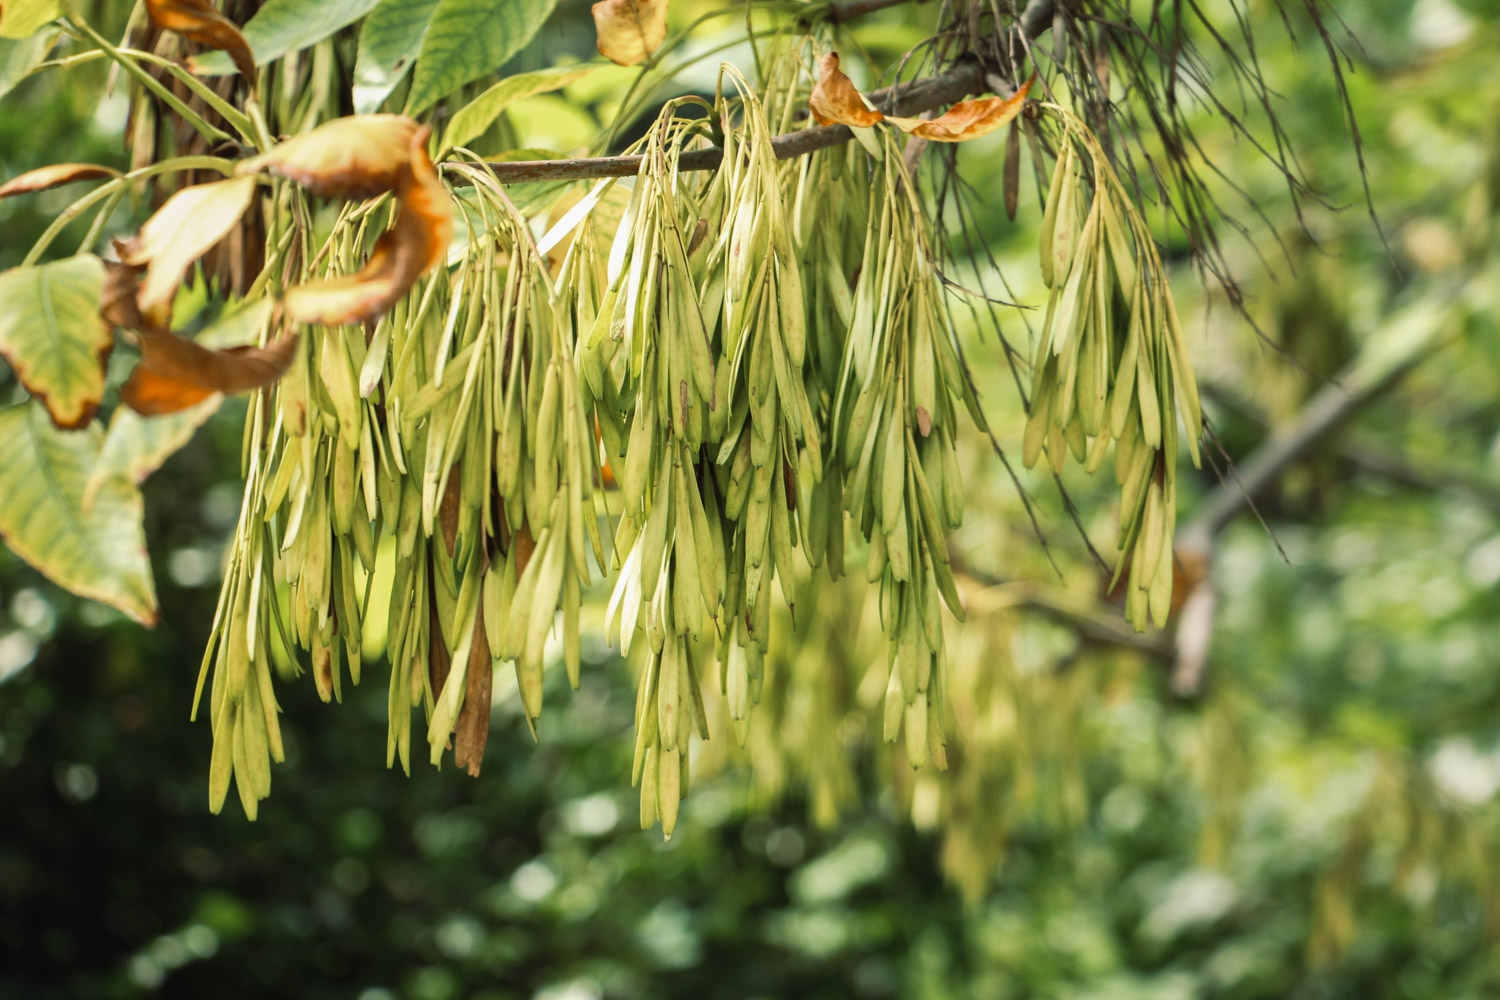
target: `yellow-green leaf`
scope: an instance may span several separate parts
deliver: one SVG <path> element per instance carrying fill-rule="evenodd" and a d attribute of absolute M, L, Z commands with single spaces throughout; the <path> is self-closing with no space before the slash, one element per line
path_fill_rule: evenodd
<path fill-rule="evenodd" d="M 61 33 L 56 28 L 36 33 L 23 40 L 0 39 L 0 99 L 7 94 L 34 69 L 44 61 Z"/>
<path fill-rule="evenodd" d="M 56 0 L 5 0 L 0 5 L 0 38 L 20 39 L 29 37 L 61 15 L 61 4 Z"/>
<path fill-rule="evenodd" d="M 81 596 L 113 606 L 150 628 L 158 621 L 157 601 L 144 539 L 142 498 L 138 489 L 126 480 L 114 479 L 100 487 L 86 513 L 82 501 L 87 479 L 100 454 L 104 433 L 97 422 L 80 432 L 65 432 L 54 427 L 41 406 L 33 402 L 0 410 L 0 534 L 13 551 L 57 584 Z"/>
<path fill-rule="evenodd" d="M 89 254 L 41 265 L 17 268 L 0 274 L 0 350 L 27 389 L 42 401 L 59 427 L 77 429 L 89 423 L 97 409 L 105 387 L 104 366 L 113 343 L 113 333 L 98 316 L 104 277 L 103 263 Z"/>
<path fill-rule="evenodd" d="M 466 145 L 485 131 L 510 104 L 534 95 L 556 91 L 592 73 L 599 66 L 593 65 L 561 67 L 511 76 L 494 85 L 455 114 L 448 127 L 444 144 L 448 148 Z"/>
<path fill-rule="evenodd" d="M 191 439 L 196 430 L 218 410 L 224 397 L 216 393 L 188 409 L 159 416 L 145 417 L 126 406 L 116 407 L 97 461 L 89 475 L 81 501 L 84 509 L 91 511 L 100 490 L 116 479 L 134 487 L 142 482 Z"/>

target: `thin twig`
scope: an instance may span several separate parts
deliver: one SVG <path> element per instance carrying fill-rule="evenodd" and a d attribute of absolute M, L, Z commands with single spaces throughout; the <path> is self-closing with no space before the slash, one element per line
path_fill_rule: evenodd
<path fill-rule="evenodd" d="M 969 59 L 942 73 L 871 92 L 868 96 L 873 105 L 901 116 L 909 116 L 959 100 L 988 86 L 986 67 L 976 59 Z M 643 157 L 636 155 L 489 163 L 490 169 L 501 183 L 511 183 L 636 176 L 640 169 Z M 776 137 L 771 143 L 777 160 L 790 159 L 850 141 L 854 133 L 845 125 L 808 128 Z M 1051 27 L 1053 0 L 1031 0 L 1020 21 L 1020 33 L 1031 39 Z M 723 148 L 713 147 L 685 152 L 676 164 L 679 171 L 713 170 L 722 162 Z M 848 0 L 836 18 L 843 19 L 910 0 Z"/>
<path fill-rule="evenodd" d="M 913 2 L 924 3 L 928 0 L 842 0 L 842 2 L 832 3 L 819 20 L 836 25 L 891 7 Z"/>
<path fill-rule="evenodd" d="M 507 183 L 635 176 L 639 171 L 643 157 L 638 155 L 549 160 L 493 162 L 488 165 L 499 182 Z M 894 98 L 895 114 L 909 115 L 958 100 L 983 85 L 984 75 L 981 65 L 973 61 L 948 72 L 872 93 L 871 99 L 877 106 Z M 843 124 L 804 129 L 776 137 L 771 143 L 777 160 L 790 159 L 847 142 L 853 138 L 853 131 Z M 719 146 L 684 152 L 677 163 L 678 171 L 715 170 L 722 161 L 723 151 Z"/>

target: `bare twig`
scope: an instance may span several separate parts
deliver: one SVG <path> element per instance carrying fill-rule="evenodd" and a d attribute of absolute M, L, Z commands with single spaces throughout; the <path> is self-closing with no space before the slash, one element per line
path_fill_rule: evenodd
<path fill-rule="evenodd" d="M 1161 635 L 1137 633 L 1121 618 L 1114 606 L 1089 599 L 1080 599 L 1059 588 L 1021 580 L 1003 580 L 986 576 L 966 566 L 959 580 L 966 611 L 972 614 L 992 613 L 1009 608 L 1021 608 L 1069 628 L 1085 642 L 1134 650 L 1160 661 L 1170 662 L 1173 658 L 1172 644 Z"/>
<path fill-rule="evenodd" d="M 946 72 L 872 92 L 868 95 L 873 105 L 896 115 L 909 116 L 960 100 L 971 93 L 993 87 L 994 82 L 981 62 L 973 58 L 962 61 Z M 546 160 L 494 162 L 489 165 L 497 180 L 508 183 L 636 176 L 643 158 L 637 155 Z M 772 143 L 776 158 L 783 161 L 851 141 L 854 133 L 845 125 L 808 128 L 776 137 Z M 1053 0 L 1032 0 L 1020 18 L 1020 33 L 1032 39 L 1052 26 Z M 679 171 L 715 170 L 722 161 L 723 151 L 719 146 L 685 152 L 676 163 Z M 868 12 L 912 0 L 851 0 L 835 6 L 835 23 Z"/>
<path fill-rule="evenodd" d="M 635 176 L 639 171 L 642 161 L 640 154 L 551 160 L 494 162 L 489 165 L 497 180 L 507 183 Z M 910 115 L 958 100 L 984 85 L 984 74 L 979 64 L 975 62 L 962 65 L 948 72 L 872 93 L 869 98 L 878 106 L 891 101 L 897 115 Z M 777 160 L 790 159 L 847 142 L 854 137 L 848 126 L 833 125 L 805 129 L 776 137 L 772 143 Z M 722 161 L 723 151 L 719 146 L 684 152 L 677 162 L 678 171 L 715 170 Z"/>
<path fill-rule="evenodd" d="M 929 0 L 843 0 L 832 4 L 828 8 L 819 18 L 823 22 L 836 25 L 891 7 L 914 2 L 923 4 Z"/>

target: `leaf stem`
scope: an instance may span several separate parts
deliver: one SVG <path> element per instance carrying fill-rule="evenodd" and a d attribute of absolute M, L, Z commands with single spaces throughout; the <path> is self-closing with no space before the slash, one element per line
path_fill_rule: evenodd
<path fill-rule="evenodd" d="M 176 171 L 205 169 L 216 170 L 227 176 L 233 174 L 234 166 L 232 161 L 217 157 L 201 156 L 175 158 L 146 166 L 122 175 L 108 182 L 76 201 L 56 217 L 39 238 L 22 262 L 22 266 L 30 266 L 36 262 L 65 227 L 90 208 L 135 180 Z"/>
<path fill-rule="evenodd" d="M 117 48 L 96 32 L 79 16 L 68 9 L 67 18 L 69 25 L 90 40 L 143 86 L 167 104 L 211 144 L 234 141 L 232 136 L 209 123 Z"/>

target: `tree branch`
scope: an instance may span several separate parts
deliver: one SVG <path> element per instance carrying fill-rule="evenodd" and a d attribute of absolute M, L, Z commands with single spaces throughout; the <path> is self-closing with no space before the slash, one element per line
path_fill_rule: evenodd
<path fill-rule="evenodd" d="M 494 162 L 487 164 L 498 181 L 507 183 L 635 176 L 639 171 L 643 158 L 640 154 L 536 161 Z M 968 62 L 948 72 L 872 93 L 869 98 L 876 104 L 892 103 L 895 115 L 910 115 L 958 100 L 983 86 L 984 74 L 979 62 Z M 775 137 L 771 142 L 777 160 L 790 159 L 847 142 L 853 138 L 853 131 L 844 124 L 809 128 Z M 676 164 L 679 171 L 715 170 L 723 160 L 723 149 L 716 146 L 684 152 Z"/>
<path fill-rule="evenodd" d="M 969 94 L 987 89 L 986 67 L 971 56 L 946 72 L 869 93 L 873 105 L 895 115 L 909 116 L 963 99 Z M 489 168 L 500 183 L 552 181 L 634 176 L 639 172 L 643 158 L 639 155 L 612 156 L 488 163 Z M 834 125 L 808 128 L 776 137 L 771 143 L 777 160 L 786 160 L 845 143 L 854 137 L 848 126 Z M 1051 27 L 1054 0 L 1031 0 L 1019 20 L 1019 33 L 1033 39 Z M 713 170 L 722 163 L 723 148 L 712 147 L 683 152 L 676 167 L 681 171 Z M 911 0 L 848 0 L 835 6 L 834 22 Z"/>
<path fill-rule="evenodd" d="M 1351 415 L 1380 396 L 1431 355 L 1438 325 L 1451 316 L 1444 310 L 1436 309 L 1425 299 L 1390 319 L 1382 333 L 1397 345 L 1375 360 L 1361 356 L 1339 379 L 1324 386 L 1312 397 L 1289 426 L 1260 445 L 1183 528 L 1178 539 L 1205 546 L 1291 464 L 1340 426 Z M 1462 289 L 1451 293 L 1450 302 L 1462 295 Z"/>
<path fill-rule="evenodd" d="M 819 20 L 825 23 L 836 25 L 891 7 L 913 2 L 924 3 L 929 0 L 842 0 L 831 5 Z"/>

